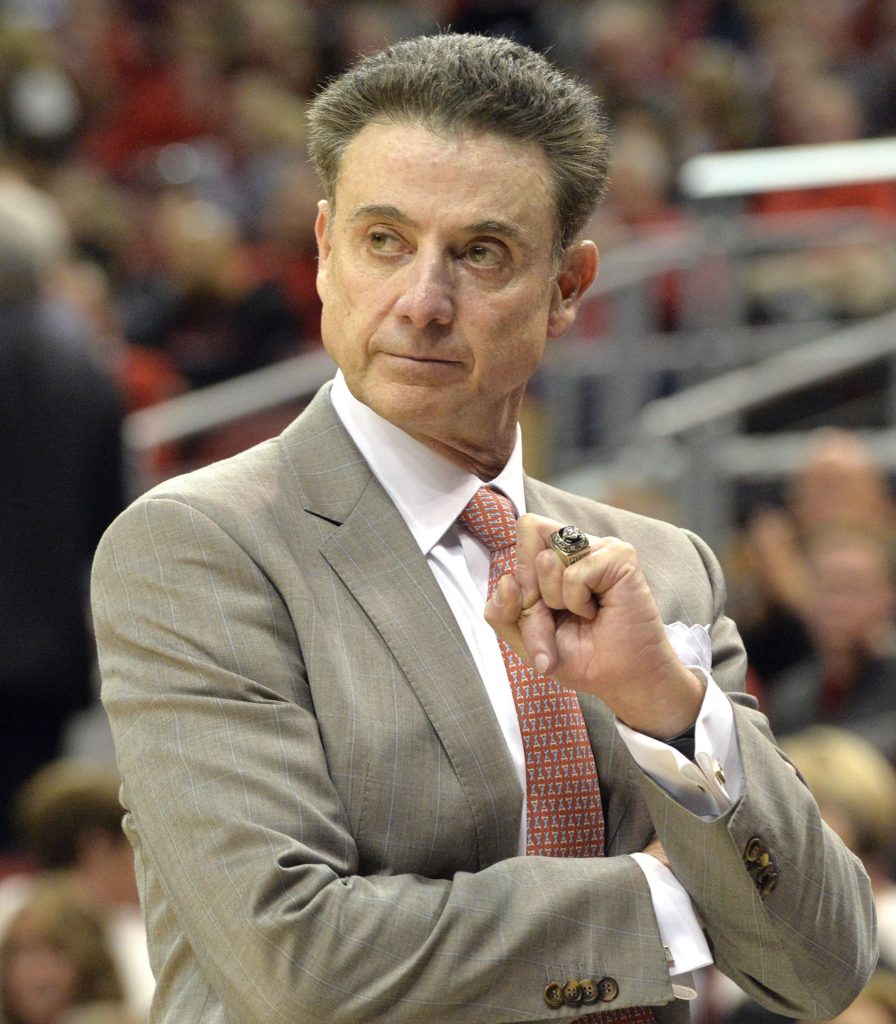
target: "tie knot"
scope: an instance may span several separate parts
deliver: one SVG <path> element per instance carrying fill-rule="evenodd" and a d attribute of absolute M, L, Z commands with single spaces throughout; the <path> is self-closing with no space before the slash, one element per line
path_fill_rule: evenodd
<path fill-rule="evenodd" d="M 492 552 L 508 548 L 515 544 L 516 536 L 516 518 L 512 502 L 504 495 L 488 487 L 482 486 L 464 508 L 458 520 Z"/>

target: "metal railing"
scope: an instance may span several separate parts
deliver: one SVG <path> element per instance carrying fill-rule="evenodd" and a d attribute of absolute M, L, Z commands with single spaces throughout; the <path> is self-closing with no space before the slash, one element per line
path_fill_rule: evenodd
<path fill-rule="evenodd" d="M 702 201 L 762 194 L 785 190 L 858 184 L 876 181 L 896 180 L 896 137 L 828 144 L 787 146 L 734 152 L 701 154 L 690 159 L 682 165 L 679 175 L 679 185 L 684 195 L 693 200 Z"/>
<path fill-rule="evenodd" d="M 182 395 L 134 412 L 126 418 L 124 432 L 125 445 L 131 451 L 139 454 L 161 445 L 187 438 L 281 404 L 309 397 L 334 373 L 335 365 L 325 351 L 319 350 L 295 356 L 236 378 Z"/>

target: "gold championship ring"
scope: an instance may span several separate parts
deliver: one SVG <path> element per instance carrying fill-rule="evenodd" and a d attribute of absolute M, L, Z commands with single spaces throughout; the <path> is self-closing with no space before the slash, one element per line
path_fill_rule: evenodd
<path fill-rule="evenodd" d="M 553 533 L 550 538 L 551 545 L 565 565 L 568 566 L 587 556 L 591 553 L 590 541 L 586 535 L 575 526 L 568 525 Z"/>

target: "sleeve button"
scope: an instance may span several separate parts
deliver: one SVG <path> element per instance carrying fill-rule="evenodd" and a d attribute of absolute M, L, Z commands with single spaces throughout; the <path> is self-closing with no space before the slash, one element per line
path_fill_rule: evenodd
<path fill-rule="evenodd" d="M 553 1009 L 557 1009 L 563 1005 L 563 988 L 558 981 L 552 981 L 545 987 L 544 994 L 544 1000 L 549 1007 Z"/>
<path fill-rule="evenodd" d="M 580 980 L 579 984 L 582 991 L 582 1002 L 585 1004 L 591 1004 L 597 1001 L 598 997 L 598 985 L 594 980 L 589 978 Z"/>
<path fill-rule="evenodd" d="M 619 987 L 616 981 L 610 977 L 605 977 L 598 982 L 597 988 L 599 1001 L 610 1002 L 616 999 L 619 993 Z"/>
<path fill-rule="evenodd" d="M 744 860 L 750 863 L 756 863 L 766 851 L 765 846 L 760 838 L 753 836 L 747 843 L 744 852 Z"/>
<path fill-rule="evenodd" d="M 760 891 L 763 896 L 770 894 L 776 887 L 778 880 L 778 873 L 771 864 L 762 868 L 758 873 L 756 877 L 756 883 Z"/>
<path fill-rule="evenodd" d="M 580 1003 L 583 995 L 581 987 L 577 981 L 569 980 L 563 988 L 562 992 L 563 1002 L 567 1005 L 576 1005 Z"/>

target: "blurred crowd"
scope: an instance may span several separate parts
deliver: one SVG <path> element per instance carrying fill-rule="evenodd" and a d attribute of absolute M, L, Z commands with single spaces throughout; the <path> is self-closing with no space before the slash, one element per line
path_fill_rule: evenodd
<path fill-rule="evenodd" d="M 303 110 L 318 84 L 366 52 L 403 37 L 447 28 L 512 34 L 583 77 L 602 95 L 613 124 L 615 183 L 592 229 L 604 247 L 678 224 L 684 216 L 674 182 L 681 162 L 697 153 L 770 145 L 850 140 L 896 131 L 896 4 L 891 0 L 570 0 L 401 0 L 358 2 L 281 0 L 7 0 L 0 5 L 0 160 L 6 183 L 33 186 L 58 215 L 57 263 L 47 285 L 61 331 L 89 345 L 118 379 L 130 408 L 250 370 L 317 343 L 319 329 L 312 226 L 318 192 L 305 158 Z M 809 265 L 758 268 L 754 287 L 772 305 L 782 283 L 846 311 L 862 312 L 893 299 L 892 264 L 876 266 L 856 255 L 850 268 L 820 258 Z M 882 183 L 768 195 L 756 208 L 776 212 L 859 205 L 884 218 L 896 217 L 896 186 Z"/>
<path fill-rule="evenodd" d="M 804 464 L 788 483 L 781 505 L 756 507 L 734 537 L 726 560 L 731 612 L 739 624 L 749 658 L 747 683 L 785 750 L 813 791 L 825 819 L 863 861 L 872 883 L 877 906 L 881 959 L 879 969 L 864 995 L 843 1015 L 843 1024 L 891 1024 L 896 1018 L 896 510 L 890 482 L 859 433 L 825 428 L 812 434 Z M 723 1020 L 730 1024 L 769 1024 L 770 1018 L 719 975 L 710 975 L 712 991 L 705 1021 Z"/>
<path fill-rule="evenodd" d="M 127 413 L 315 348 L 320 342 L 313 225 L 318 189 L 305 157 L 303 108 L 321 81 L 389 41 L 445 29 L 513 35 L 589 81 L 605 100 L 613 129 L 613 184 L 589 231 L 603 249 L 682 228 L 690 216 L 676 189 L 677 169 L 693 154 L 773 145 L 843 141 L 896 133 L 896 0 L 370 0 L 0 0 L 0 535 L 0 853 L 0 1022 L 11 1024 L 128 1024 L 145 1020 L 152 987 L 136 899 L 132 855 L 120 832 L 116 774 L 110 765 L 55 759 L 71 747 L 72 718 L 94 699 L 96 686 L 84 589 L 98 535 L 129 497 L 120 428 Z M 896 512 L 888 480 L 857 433 L 820 432 L 780 506 L 754 510 L 726 553 L 733 613 L 741 625 L 750 660 L 749 684 L 835 827 L 865 862 L 879 896 L 883 966 L 847 1024 L 896 1023 L 896 776 Z M 757 319 L 793 314 L 853 317 L 878 312 L 896 302 L 896 261 L 887 250 L 849 246 L 755 263 L 749 284 Z M 896 182 L 774 193 L 753 202 L 753 211 L 773 215 L 859 207 L 875 222 L 896 222 Z M 157 477 L 224 453 L 221 440 L 155 450 L 141 477 Z M 740 999 L 711 978 L 694 1013 L 700 1024 L 753 1019 Z M 664 328 L 677 326 L 680 280 L 668 274 L 656 283 Z"/>

